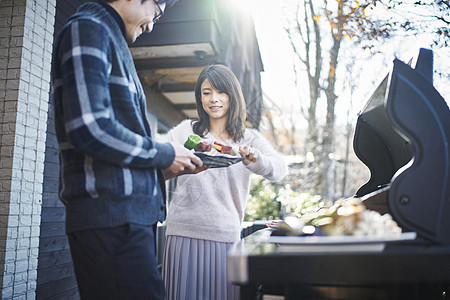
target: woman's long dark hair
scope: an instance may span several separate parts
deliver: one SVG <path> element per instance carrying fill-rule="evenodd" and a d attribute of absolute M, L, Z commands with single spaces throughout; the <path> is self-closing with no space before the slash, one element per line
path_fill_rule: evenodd
<path fill-rule="evenodd" d="M 227 115 L 226 130 L 235 143 L 243 138 L 245 127 L 246 110 L 245 101 L 239 81 L 233 72 L 227 66 L 217 64 L 206 67 L 200 74 L 195 87 L 195 95 L 197 110 L 199 116 L 199 120 L 193 123 L 193 132 L 203 137 L 210 131 L 210 121 L 209 116 L 203 108 L 201 100 L 201 86 L 204 80 L 208 79 L 211 84 L 214 88 L 227 94 L 230 99 L 230 107 Z"/>

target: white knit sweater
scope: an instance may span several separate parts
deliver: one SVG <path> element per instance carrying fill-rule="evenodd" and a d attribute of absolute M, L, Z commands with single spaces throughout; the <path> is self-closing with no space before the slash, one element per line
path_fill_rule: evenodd
<path fill-rule="evenodd" d="M 211 168 L 194 175 L 182 175 L 176 178 L 176 187 L 168 209 L 166 234 L 223 242 L 234 242 L 240 240 L 240 233 L 245 209 L 249 195 L 251 172 L 260 175 L 272 181 L 280 181 L 287 173 L 287 166 L 281 155 L 277 153 L 267 140 L 258 132 L 252 129 L 246 129 L 243 140 L 235 144 L 232 140 L 222 141 L 217 141 L 225 145 L 234 146 L 246 145 L 254 148 L 258 155 L 257 161 L 246 166 L 241 162 L 228 167 L 218 168 Z M 193 134 L 191 120 L 185 120 L 178 125 L 161 138 L 165 141 L 177 141 L 184 144 L 189 135 Z M 213 135 L 209 134 L 205 138 L 214 140 Z"/>

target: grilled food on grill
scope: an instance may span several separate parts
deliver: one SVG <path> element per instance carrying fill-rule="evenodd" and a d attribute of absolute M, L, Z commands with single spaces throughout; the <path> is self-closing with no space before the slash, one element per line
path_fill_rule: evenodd
<path fill-rule="evenodd" d="M 337 201 L 331 205 L 320 208 L 316 211 L 299 216 L 287 216 L 283 222 L 278 223 L 280 229 L 291 235 L 331 235 L 335 236 L 350 235 L 360 236 L 389 237 L 398 236 L 402 233 L 401 229 L 388 213 L 383 215 L 375 211 L 367 209 L 359 199 L 352 198 Z"/>

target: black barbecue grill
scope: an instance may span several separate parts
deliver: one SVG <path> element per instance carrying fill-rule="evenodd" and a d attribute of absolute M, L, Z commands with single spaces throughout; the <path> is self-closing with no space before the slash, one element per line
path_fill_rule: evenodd
<path fill-rule="evenodd" d="M 415 240 L 387 242 L 384 250 L 377 252 L 342 252 L 338 250 L 309 252 L 282 251 L 282 244 L 270 243 L 270 229 L 260 230 L 234 245 L 228 256 L 229 281 L 241 285 L 241 299 L 252 299 L 265 293 L 283 294 L 286 299 L 445 299 L 450 296 L 450 139 L 450 111 L 442 96 L 433 88 L 433 54 L 431 50 L 420 49 L 417 59 L 407 64 L 396 59 L 390 72 L 375 91 L 359 115 L 357 121 L 353 144 L 356 155 L 370 169 L 371 177 L 356 193 L 355 197 L 362 199 L 367 207 L 382 213 L 389 212 L 404 231 L 418 233 Z"/>
<path fill-rule="evenodd" d="M 371 179 L 357 191 L 356 197 L 365 197 L 367 206 L 381 212 L 389 212 L 403 229 L 416 232 L 419 236 L 440 244 L 450 244 L 450 179 L 450 111 L 444 99 L 435 89 L 432 82 L 433 66 L 433 55 L 431 50 L 421 49 L 414 67 L 395 59 L 392 71 L 383 81 L 365 106 L 357 121 L 353 144 L 356 155 L 371 171 Z"/>

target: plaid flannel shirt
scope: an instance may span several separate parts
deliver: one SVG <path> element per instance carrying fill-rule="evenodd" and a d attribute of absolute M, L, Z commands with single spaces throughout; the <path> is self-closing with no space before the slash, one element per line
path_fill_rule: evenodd
<path fill-rule="evenodd" d="M 151 137 L 150 127 L 146 115 L 146 100 L 125 38 L 116 21 L 107 9 L 96 3 L 87 3 L 80 8 L 58 35 L 55 45 L 52 66 L 52 91 L 55 114 L 55 127 L 60 150 L 60 178 L 59 195 L 66 208 L 66 232 L 85 229 L 111 227 L 130 222 L 149 225 L 163 220 L 165 216 L 164 181 L 160 170 L 170 166 L 174 158 L 174 150 L 169 144 L 157 143 Z"/>

